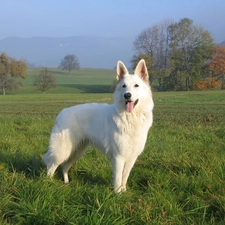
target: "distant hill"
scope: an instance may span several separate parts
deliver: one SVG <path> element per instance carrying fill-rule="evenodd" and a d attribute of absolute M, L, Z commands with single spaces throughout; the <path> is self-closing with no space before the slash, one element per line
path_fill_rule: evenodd
<path fill-rule="evenodd" d="M 219 45 L 224 46 L 225 46 L 225 41 L 224 41 L 219 44 Z"/>
<path fill-rule="evenodd" d="M 116 64 L 118 60 L 122 60 L 129 68 L 130 64 L 130 60 L 133 54 L 133 41 L 135 40 L 125 38 L 115 37 L 100 37 L 78 36 L 74 36 L 70 37 L 59 38 L 49 37 L 36 37 L 28 38 L 10 37 L 0 40 L 0 52 L 6 52 L 9 56 L 14 57 L 18 59 L 23 58 L 27 60 L 31 66 L 32 63 L 36 66 L 40 66 L 57 67 L 66 54 L 75 54 L 79 58 L 80 64 L 82 68 L 104 68 L 111 69 L 115 68 Z"/>

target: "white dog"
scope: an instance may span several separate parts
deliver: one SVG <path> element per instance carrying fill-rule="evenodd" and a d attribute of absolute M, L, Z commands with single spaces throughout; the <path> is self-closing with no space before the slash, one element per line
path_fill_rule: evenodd
<path fill-rule="evenodd" d="M 152 110 L 154 105 L 153 103 L 151 90 L 149 84 L 149 78 L 147 68 L 144 60 L 140 60 L 135 70 L 134 75 L 130 75 L 124 64 L 119 60 L 117 64 L 117 83 L 114 95 L 114 104 L 103 104 L 91 103 L 78 105 L 62 110 L 56 119 L 56 123 L 52 130 L 48 152 L 44 155 L 44 161 L 47 166 L 47 175 L 52 177 L 57 167 L 61 164 L 65 184 L 69 182 L 68 175 L 68 171 L 74 162 L 81 158 L 90 144 L 95 147 L 108 156 L 111 161 L 113 168 L 113 177 L 114 191 L 117 193 L 126 191 L 126 183 L 131 170 L 137 158 L 142 152 L 146 142 L 148 131 L 152 124 L 153 120 Z"/>

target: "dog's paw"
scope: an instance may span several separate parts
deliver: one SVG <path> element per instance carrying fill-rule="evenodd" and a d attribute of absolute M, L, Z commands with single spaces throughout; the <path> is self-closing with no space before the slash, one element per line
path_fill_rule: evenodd
<path fill-rule="evenodd" d="M 120 188 L 115 188 L 114 191 L 116 194 L 120 194 L 124 192 L 126 192 L 126 187 L 118 187 Z"/>

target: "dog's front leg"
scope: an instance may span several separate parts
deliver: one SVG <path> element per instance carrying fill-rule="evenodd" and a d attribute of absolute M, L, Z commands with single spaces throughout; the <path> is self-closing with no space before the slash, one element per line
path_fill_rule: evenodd
<path fill-rule="evenodd" d="M 112 160 L 113 174 L 113 181 L 114 191 L 115 193 L 119 193 L 123 191 L 122 188 L 122 175 L 125 163 L 125 159 L 121 156 L 117 155 L 115 155 Z"/>
<path fill-rule="evenodd" d="M 122 174 L 122 181 L 121 186 L 122 184 L 121 188 L 123 192 L 126 191 L 126 184 L 132 168 L 133 168 L 134 164 L 136 160 L 136 157 L 130 157 L 130 159 L 128 160 L 126 160 Z"/>

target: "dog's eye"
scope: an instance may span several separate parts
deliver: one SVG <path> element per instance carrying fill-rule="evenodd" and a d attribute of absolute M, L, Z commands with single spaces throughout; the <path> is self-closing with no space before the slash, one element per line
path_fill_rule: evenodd
<path fill-rule="evenodd" d="M 139 87 L 139 85 L 137 84 L 135 84 L 134 87 Z"/>
<path fill-rule="evenodd" d="M 125 88 L 126 88 L 126 85 L 124 83 L 122 87 Z"/>

